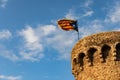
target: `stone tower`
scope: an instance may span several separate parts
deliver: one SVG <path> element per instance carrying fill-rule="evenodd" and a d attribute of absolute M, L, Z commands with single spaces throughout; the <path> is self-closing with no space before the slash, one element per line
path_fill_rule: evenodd
<path fill-rule="evenodd" d="M 111 31 L 113 32 L 104 32 L 96 34 L 91 35 L 84 38 L 78 41 L 76 45 L 74 47 L 72 51 L 71 59 L 72 65 L 72 72 L 75 78 L 75 80 L 120 80 L 120 32 L 116 31 Z"/>

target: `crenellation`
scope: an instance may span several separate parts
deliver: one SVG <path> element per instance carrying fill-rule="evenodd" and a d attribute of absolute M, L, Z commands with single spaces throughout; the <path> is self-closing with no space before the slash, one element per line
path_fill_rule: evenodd
<path fill-rule="evenodd" d="M 107 62 L 106 61 L 107 56 L 109 56 L 109 54 L 111 47 L 105 44 L 104 44 L 101 49 L 101 53 L 99 54 L 103 55 L 101 57 L 103 60 L 103 62 Z"/>
<path fill-rule="evenodd" d="M 88 63 L 89 61 L 89 66 L 93 66 L 94 54 L 97 50 L 96 48 L 91 48 L 87 51 Z"/>

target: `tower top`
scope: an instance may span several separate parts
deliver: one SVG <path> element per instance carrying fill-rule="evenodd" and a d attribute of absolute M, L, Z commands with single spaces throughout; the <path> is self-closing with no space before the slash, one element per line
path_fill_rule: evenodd
<path fill-rule="evenodd" d="M 120 80 L 120 48 L 120 32 L 118 31 L 112 31 L 110 32 L 103 32 L 95 34 L 85 37 L 77 42 L 72 51 L 71 57 L 72 67 L 72 72 L 75 77 L 76 80 Z"/>

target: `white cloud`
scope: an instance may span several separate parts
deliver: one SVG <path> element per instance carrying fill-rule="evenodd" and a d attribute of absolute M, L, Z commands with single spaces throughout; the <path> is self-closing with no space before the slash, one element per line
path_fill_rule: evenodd
<path fill-rule="evenodd" d="M 91 0 L 86 0 L 85 4 L 84 2 L 84 7 L 88 7 L 94 2 Z"/>
<path fill-rule="evenodd" d="M 4 46 L 3 43 L 0 43 L 0 56 L 4 57 L 13 61 L 19 60 L 18 59 L 18 58 L 12 51 L 7 49 L 4 43 Z M 12 37 L 12 33 L 8 30 L 1 30 L 0 33 L 0 40 L 9 39 Z"/>
<path fill-rule="evenodd" d="M 42 53 L 43 49 L 43 45 L 39 42 L 39 38 L 35 32 L 35 31 L 31 26 L 27 26 L 27 28 L 22 30 L 22 31 L 19 32 L 19 33 L 23 38 L 24 42 L 23 40 L 23 47 L 21 48 L 20 55 L 23 60 L 38 61 L 42 58 L 43 58 L 44 54 Z"/>
<path fill-rule="evenodd" d="M 106 20 L 105 18 L 105 22 L 106 22 L 119 23 L 120 21 L 120 2 L 116 2 L 116 3 L 112 8 L 109 12 L 108 10 L 108 14 Z"/>
<path fill-rule="evenodd" d="M 6 49 L 4 45 L 0 45 L 0 56 L 2 56 L 10 60 L 15 61 L 19 59 L 18 56 L 17 56 L 13 53 L 11 52 L 13 51 L 11 51 L 7 49 Z"/>
<path fill-rule="evenodd" d="M 70 19 L 77 19 L 77 20 L 85 17 L 92 16 L 94 12 L 91 8 L 90 5 L 92 5 L 93 1 L 91 0 L 86 0 L 84 4 L 80 5 L 80 7 L 73 7 L 70 9 L 68 11 L 64 17 Z"/>
<path fill-rule="evenodd" d="M 87 11 L 83 16 L 84 17 L 89 16 L 93 16 L 91 15 L 95 12 L 91 11 Z"/>
<path fill-rule="evenodd" d="M 24 38 L 26 41 L 26 42 L 31 43 L 38 42 L 38 38 L 35 34 L 34 30 L 29 26 L 27 26 L 27 29 L 22 30 L 20 33 Z"/>
<path fill-rule="evenodd" d="M 85 18 L 84 17 L 92 16 L 94 12 L 90 6 L 93 4 L 93 0 L 86 0 L 84 4 L 83 4 L 81 8 L 83 9 L 83 15 L 81 17 Z"/>
<path fill-rule="evenodd" d="M 56 27 L 53 25 L 39 25 L 38 28 L 38 30 L 40 30 L 44 36 L 51 35 L 55 30 L 56 32 Z M 38 31 L 37 30 L 37 32 L 38 32 Z M 42 36 L 42 35 L 41 34 L 41 36 Z"/>
<path fill-rule="evenodd" d="M 3 8 L 5 8 L 7 4 L 8 0 L 0 0 L 0 6 Z"/>
<path fill-rule="evenodd" d="M 0 55 L 5 57 L 5 58 L 9 59 L 13 61 L 17 61 L 19 59 L 18 56 L 17 56 L 13 53 L 9 53 L 11 52 L 7 50 L 5 51 L 6 50 L 2 51 L 2 53 Z"/>
<path fill-rule="evenodd" d="M 74 14 L 74 9 L 70 9 L 66 15 L 65 14 L 65 18 L 72 19 L 78 19 L 80 17 L 76 16 L 75 12 Z"/>
<path fill-rule="evenodd" d="M 68 32 L 57 29 L 51 33 L 54 33 L 52 35 L 54 36 L 48 37 L 44 37 L 46 42 L 47 42 L 46 46 L 47 45 L 53 48 L 58 51 L 59 55 L 58 53 L 58 59 L 64 59 L 62 60 L 66 59 L 66 60 L 70 59 L 71 50 L 77 38 L 77 32 L 73 31 L 75 32 Z"/>
<path fill-rule="evenodd" d="M 59 55 L 55 58 L 60 59 L 70 59 L 71 50 L 77 38 L 77 32 L 73 31 L 75 32 L 72 31 L 68 32 L 64 31 L 53 25 L 39 25 L 35 28 L 32 28 L 32 25 L 30 28 L 30 26 L 25 29 L 23 29 L 20 33 L 20 34 L 24 39 L 23 43 L 24 42 L 23 48 L 21 50 L 20 54 L 22 58 L 27 60 L 36 61 L 40 60 L 40 59 L 46 54 L 42 52 L 45 52 L 46 49 L 44 48 L 49 48 L 51 51 L 51 53 L 53 49 L 54 50 L 59 51 L 57 52 L 58 54 L 56 55 Z M 31 39 L 27 38 L 30 36 L 33 39 Z M 31 40 L 34 39 L 35 36 L 35 40 Z M 30 35 L 31 34 L 33 35 Z M 40 46 L 42 47 L 39 47 Z"/>
<path fill-rule="evenodd" d="M 0 75 L 0 80 L 22 80 L 21 77 L 22 76 L 12 76 Z"/>
<path fill-rule="evenodd" d="M 0 56 L 1 56 L 8 59 L 12 61 L 17 61 L 26 60 L 33 61 L 37 61 L 43 57 L 45 55 L 41 52 L 43 51 L 43 46 L 39 43 L 39 39 L 38 36 L 37 36 L 32 28 L 33 27 L 27 26 L 27 28 L 22 30 L 19 34 L 23 37 L 23 46 L 21 43 L 19 48 L 20 49 L 16 48 L 17 50 L 15 51 L 19 53 L 14 53 L 16 52 L 12 51 L 12 49 L 8 49 L 5 45 L 5 43 L 3 46 L 1 42 L 0 45 Z M 12 35 L 9 30 L 2 30 L 0 33 L 1 37 L 0 35 L 0 39 L 9 39 Z"/>
<path fill-rule="evenodd" d="M 80 33 L 80 37 L 84 37 L 90 35 L 90 34 L 94 34 L 102 31 L 105 31 L 105 29 L 101 22 L 102 21 L 96 20 L 95 20 L 91 22 L 90 23 L 85 25 L 81 27 L 80 27 L 79 31 Z"/>
<path fill-rule="evenodd" d="M 8 30 L 4 30 L 0 31 L 0 39 L 7 39 L 11 37 L 12 35 L 10 31 Z"/>

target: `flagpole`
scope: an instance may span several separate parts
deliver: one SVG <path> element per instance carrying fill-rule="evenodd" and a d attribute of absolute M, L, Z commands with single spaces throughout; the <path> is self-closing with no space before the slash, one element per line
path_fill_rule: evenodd
<path fill-rule="evenodd" d="M 78 30 L 78 41 L 79 39 L 79 28 Z"/>
<path fill-rule="evenodd" d="M 78 25 L 78 21 L 76 19 L 76 24 L 78 35 L 78 41 L 79 39 L 79 30 Z"/>

